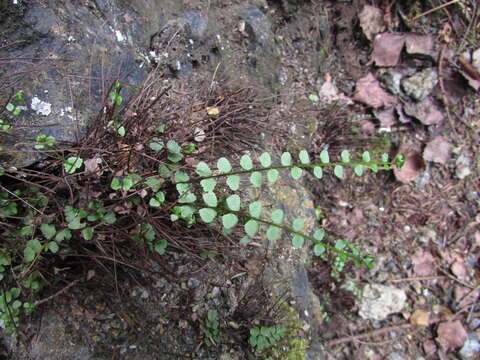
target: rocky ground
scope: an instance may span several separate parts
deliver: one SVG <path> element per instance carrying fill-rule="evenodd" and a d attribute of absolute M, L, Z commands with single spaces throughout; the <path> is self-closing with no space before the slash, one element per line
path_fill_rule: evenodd
<path fill-rule="evenodd" d="M 332 244 L 340 238 L 375 256 L 375 266 L 370 270 L 350 264 L 337 272 L 331 260 L 313 257 L 310 250 L 291 251 L 288 238 L 274 245 L 261 238 L 245 247 L 232 235 L 230 244 L 210 240 L 189 249 L 181 241 L 162 258 L 135 251 L 123 255 L 122 260 L 134 258 L 129 266 L 110 266 L 77 258 L 67 265 L 83 277 L 58 269 L 60 281 L 46 296 L 19 339 L 4 337 L 8 359 L 323 359 L 477 359 L 480 355 L 479 286 L 480 206 L 479 169 L 480 70 L 479 9 L 475 1 L 460 1 L 436 10 L 441 2 L 336 1 L 258 1 L 247 4 L 237 1 L 189 2 L 165 20 L 148 48 L 157 72 L 166 75 L 154 85 L 159 92 L 171 85 L 170 103 L 194 103 L 176 122 L 191 118 L 197 129 L 206 124 L 202 110 L 208 105 L 220 104 L 221 92 L 206 100 L 201 95 L 208 87 L 254 87 L 256 98 L 245 102 L 251 110 L 236 125 L 243 136 L 223 132 L 219 142 L 205 141 L 202 156 L 211 161 L 223 152 L 235 159 L 236 153 L 308 149 L 313 160 L 325 148 L 335 157 L 345 148 L 355 155 L 367 150 L 377 157 L 383 153 L 407 155 L 405 167 L 394 172 L 369 173 L 361 178 L 348 171 L 342 181 L 328 173 L 322 181 L 309 174 L 299 183 L 289 181 L 247 196 L 283 207 L 288 217 L 317 218 Z M 260 353 L 249 346 L 249 328 L 284 323 L 290 334 L 276 346 Z M 260 142 L 244 123 L 251 116 L 264 136 Z M 151 108 L 148 116 L 160 116 L 170 107 L 160 104 Z M 209 312 L 215 311 L 220 333 L 214 333 Z"/>

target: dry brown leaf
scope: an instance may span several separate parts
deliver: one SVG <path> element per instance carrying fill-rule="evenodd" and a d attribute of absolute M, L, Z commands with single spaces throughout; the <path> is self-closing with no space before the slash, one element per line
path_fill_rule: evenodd
<path fill-rule="evenodd" d="M 428 312 L 421 310 L 416 310 L 409 319 L 411 324 L 418 326 L 429 326 L 430 318 L 430 316 Z"/>
<path fill-rule="evenodd" d="M 430 276 L 435 273 L 434 268 L 435 262 L 435 258 L 431 254 L 431 253 L 422 249 L 418 249 L 412 257 L 411 259 L 414 267 L 414 273 L 418 276 Z"/>
<path fill-rule="evenodd" d="M 360 25 L 367 39 L 371 41 L 375 35 L 385 30 L 385 25 L 382 12 L 380 9 L 370 5 L 365 5 L 361 12 L 360 11 L 359 17 Z"/>
<path fill-rule="evenodd" d="M 468 334 L 459 320 L 441 323 L 438 327 L 437 332 L 438 336 L 436 340 L 445 351 L 452 350 L 463 346 L 468 337 Z"/>
<path fill-rule="evenodd" d="M 375 116 L 380 122 L 380 126 L 383 128 L 388 128 L 396 124 L 397 121 L 396 116 L 396 112 L 394 107 L 389 107 L 391 108 L 382 109 L 373 111 L 373 112 Z"/>
<path fill-rule="evenodd" d="M 405 42 L 405 35 L 401 34 L 383 33 L 375 36 L 373 47 L 373 55 L 372 53 L 373 60 L 377 66 L 383 67 L 387 66 L 396 66 L 400 58 L 401 52 Z"/>
<path fill-rule="evenodd" d="M 337 102 L 348 105 L 353 104 L 352 100 L 339 91 L 335 84 L 332 82 L 332 78 L 328 73 L 325 77 L 325 80 L 320 89 L 318 93 L 319 99 L 326 103 L 330 103 Z"/>
<path fill-rule="evenodd" d="M 444 164 L 450 159 L 451 145 L 448 141 L 446 137 L 442 136 L 438 136 L 427 144 L 423 154 L 423 158 L 427 161 L 431 161 L 439 163 Z"/>
<path fill-rule="evenodd" d="M 434 47 L 434 38 L 430 35 L 406 34 L 406 38 L 405 45 L 407 54 L 413 54 L 429 56 L 435 58 L 436 58 Z"/>
<path fill-rule="evenodd" d="M 468 278 L 468 270 L 463 259 L 457 258 L 457 260 L 452 264 L 450 270 L 451 268 L 452 273 L 458 278 L 462 280 L 464 280 Z"/>
<path fill-rule="evenodd" d="M 384 106 L 392 105 L 396 103 L 396 98 L 388 93 L 380 86 L 380 82 L 376 79 L 372 73 L 370 73 L 357 81 L 356 88 L 354 96 L 354 100 L 361 102 L 372 107 L 377 108 Z"/>
<path fill-rule="evenodd" d="M 395 166 L 393 167 L 395 176 L 397 180 L 403 183 L 407 184 L 413 181 L 423 172 L 425 168 L 425 164 L 423 159 L 421 155 L 415 150 L 407 147 L 401 146 L 399 150 L 398 154 L 402 154 L 406 156 L 405 162 L 403 166 L 400 170 Z"/>
<path fill-rule="evenodd" d="M 422 101 L 418 103 L 405 103 L 404 110 L 407 115 L 414 117 L 425 125 L 430 125 L 439 124 L 443 122 L 444 116 L 438 105 L 429 97 L 427 97 Z"/>
<path fill-rule="evenodd" d="M 88 159 L 87 158 L 84 162 L 86 175 L 87 174 L 96 174 L 101 175 L 100 169 L 99 166 L 102 162 L 102 159 L 98 157 L 94 157 L 96 158 Z"/>
<path fill-rule="evenodd" d="M 220 111 L 218 107 L 207 107 L 207 114 L 210 115 L 214 116 L 219 115 Z"/>

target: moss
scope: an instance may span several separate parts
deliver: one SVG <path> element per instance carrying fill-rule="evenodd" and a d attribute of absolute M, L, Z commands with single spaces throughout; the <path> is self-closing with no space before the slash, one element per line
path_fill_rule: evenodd
<path fill-rule="evenodd" d="M 306 351 L 309 347 L 309 339 L 304 335 L 305 330 L 303 329 L 310 327 L 300 317 L 297 311 L 290 305 L 286 302 L 281 302 L 280 307 L 281 311 L 278 313 L 282 315 L 281 323 L 286 329 L 286 337 L 273 346 L 265 350 L 260 354 L 260 358 L 264 359 L 269 357 L 275 360 L 307 360 Z"/>

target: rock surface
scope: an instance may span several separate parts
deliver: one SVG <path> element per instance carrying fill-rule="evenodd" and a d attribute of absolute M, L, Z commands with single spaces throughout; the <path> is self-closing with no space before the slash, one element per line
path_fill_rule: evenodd
<path fill-rule="evenodd" d="M 374 284 L 370 285 L 366 285 L 362 294 L 362 299 L 359 305 L 359 315 L 364 319 L 381 320 L 385 319 L 388 315 L 402 311 L 404 305 L 406 301 L 406 295 L 403 290 L 390 286 L 386 286 L 378 284 Z"/>

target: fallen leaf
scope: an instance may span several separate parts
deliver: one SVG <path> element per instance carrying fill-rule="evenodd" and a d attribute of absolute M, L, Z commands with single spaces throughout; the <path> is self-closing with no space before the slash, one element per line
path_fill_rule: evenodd
<path fill-rule="evenodd" d="M 395 108 L 391 107 L 389 108 L 378 110 L 374 110 L 373 112 L 375 116 L 380 122 L 380 126 L 383 128 L 388 128 L 396 124 L 397 121 Z"/>
<path fill-rule="evenodd" d="M 430 317 L 428 312 L 421 310 L 416 310 L 409 319 L 411 324 L 418 326 L 429 326 Z"/>
<path fill-rule="evenodd" d="M 400 147 L 398 154 L 402 154 L 406 156 L 405 162 L 401 169 L 398 169 L 395 165 L 393 168 L 396 179 L 401 182 L 407 184 L 413 181 L 424 171 L 425 167 L 425 163 L 422 157 L 416 150 L 405 147 Z"/>
<path fill-rule="evenodd" d="M 468 278 L 468 270 L 463 259 L 458 259 L 457 257 L 457 260 L 452 264 L 450 270 L 451 268 L 452 273 L 458 278 L 462 280 L 464 280 Z"/>
<path fill-rule="evenodd" d="M 444 164 L 450 159 L 451 145 L 448 141 L 446 137 L 442 136 L 438 136 L 427 144 L 423 154 L 423 158 L 427 161 L 431 161 L 439 163 Z"/>
<path fill-rule="evenodd" d="M 445 351 L 452 350 L 463 346 L 468 337 L 468 334 L 459 320 L 441 323 L 438 327 L 437 332 L 438 336 L 436 340 Z"/>
<path fill-rule="evenodd" d="M 434 46 L 434 38 L 430 35 L 410 34 L 406 34 L 406 38 L 405 42 L 406 52 L 413 55 L 422 55 L 429 56 L 435 59 L 437 57 L 435 53 Z"/>
<path fill-rule="evenodd" d="M 210 115 L 214 116 L 219 115 L 220 111 L 218 107 L 207 107 L 207 114 Z"/>
<path fill-rule="evenodd" d="M 414 267 L 414 273 L 418 276 L 432 276 L 435 272 L 434 268 L 435 262 L 435 258 L 431 254 L 431 253 L 422 249 L 418 249 L 412 257 L 411 259 Z"/>
<path fill-rule="evenodd" d="M 351 99 L 339 92 L 338 88 L 336 86 L 332 81 L 331 75 L 325 76 L 325 81 L 322 85 L 319 91 L 316 101 L 321 100 L 326 103 L 331 103 L 338 102 L 347 105 L 349 105 L 353 103 Z"/>
<path fill-rule="evenodd" d="M 401 34 L 386 33 L 382 33 L 375 36 L 373 47 L 373 52 L 372 56 L 374 61 L 376 65 L 381 67 L 396 66 L 400 58 L 401 52 L 405 42 L 405 35 Z"/>
<path fill-rule="evenodd" d="M 434 341 L 432 340 L 428 340 L 424 342 L 422 346 L 426 356 L 432 355 L 437 351 L 437 347 Z"/>
<path fill-rule="evenodd" d="M 459 308 L 463 308 L 476 302 L 477 299 L 480 293 L 480 289 L 476 289 L 472 290 L 466 287 L 456 285 L 454 291 L 454 298 L 456 303 L 456 307 Z"/>
<path fill-rule="evenodd" d="M 384 106 L 392 105 L 396 103 L 396 98 L 388 93 L 380 86 L 380 82 L 376 79 L 372 73 L 370 73 L 357 81 L 356 88 L 354 95 L 354 100 L 361 102 L 374 108 L 378 108 Z"/>
<path fill-rule="evenodd" d="M 379 8 L 369 5 L 365 5 L 359 15 L 359 19 L 360 25 L 367 39 L 371 41 L 375 35 L 385 30 L 385 25 L 382 12 Z"/>
<path fill-rule="evenodd" d="M 102 159 L 98 157 L 94 157 L 96 158 L 88 159 L 87 158 L 84 162 L 86 175 L 87 174 L 96 174 L 101 175 L 100 169 L 99 166 L 102 162 Z"/>
<path fill-rule="evenodd" d="M 425 125 L 434 125 L 442 123 L 444 119 L 444 116 L 438 105 L 429 97 L 426 97 L 422 102 L 416 103 L 405 103 L 404 110 L 407 115 L 414 117 Z"/>

